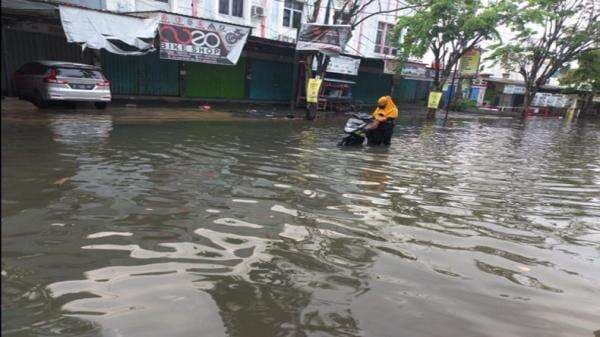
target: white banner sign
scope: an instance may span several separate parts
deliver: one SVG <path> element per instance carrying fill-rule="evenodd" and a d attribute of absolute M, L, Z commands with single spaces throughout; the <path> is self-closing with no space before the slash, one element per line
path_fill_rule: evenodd
<path fill-rule="evenodd" d="M 536 93 L 536 94 L 532 102 L 532 106 L 543 107 L 549 107 L 564 108 L 569 106 L 571 102 L 570 96 L 560 94 L 544 93 Z"/>
<path fill-rule="evenodd" d="M 525 88 L 524 86 L 512 85 L 508 84 L 504 86 L 503 94 L 524 94 L 525 92 Z"/>
<path fill-rule="evenodd" d="M 327 72 L 331 73 L 335 73 L 355 76 L 358 75 L 358 72 L 360 64 L 360 59 L 350 57 L 340 56 L 335 56 L 330 58 L 327 69 Z M 316 71 L 317 65 L 316 58 L 314 58 L 312 68 Z"/>

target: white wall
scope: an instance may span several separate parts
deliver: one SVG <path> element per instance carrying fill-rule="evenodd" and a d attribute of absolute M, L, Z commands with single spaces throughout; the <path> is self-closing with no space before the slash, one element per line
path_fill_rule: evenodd
<path fill-rule="evenodd" d="M 119 12 L 163 10 L 192 16 L 192 1 L 197 1 L 197 17 L 244 25 L 253 27 L 253 35 L 269 39 L 293 42 L 297 35 L 297 30 L 283 26 L 283 20 L 284 0 L 244 0 L 244 14 L 242 18 L 218 13 L 218 0 L 169 0 L 169 3 L 152 0 L 103 0 L 105 9 Z M 395 23 L 395 14 L 384 14 L 371 17 L 356 28 L 345 52 L 351 54 L 367 57 L 385 57 L 382 55 L 374 53 L 374 44 L 377 33 L 377 26 L 379 21 Z M 313 5 L 315 0 L 300 0 L 304 2 L 303 21 L 313 12 Z M 390 9 L 399 6 L 400 0 L 381 0 L 382 9 Z M 259 6 L 264 8 L 265 17 L 251 17 L 251 6 Z M 322 1 L 317 22 L 324 22 L 327 1 Z M 379 10 L 377 4 L 373 4 L 364 10 L 366 14 Z M 333 22 L 334 10 L 330 10 L 330 22 Z M 100 0 L 77 0 L 87 2 Z M 336 5 L 339 1 L 334 0 L 334 9 Z"/>
<path fill-rule="evenodd" d="M 253 27 L 252 35 L 269 39 L 291 42 L 295 41 L 297 34 L 296 29 L 283 26 L 283 20 L 284 0 L 244 0 L 244 17 L 238 17 L 225 15 L 218 12 L 218 0 L 169 0 L 168 4 L 153 0 L 106 0 L 106 9 L 117 11 L 136 11 L 165 10 L 186 15 L 192 15 L 191 1 L 197 1 L 198 6 L 197 17 L 244 25 Z M 390 23 L 395 23 L 396 14 L 383 14 L 371 17 L 356 27 L 345 51 L 346 53 L 371 58 L 383 58 L 384 55 L 374 53 L 378 22 L 382 21 Z M 304 5 L 303 22 L 307 20 L 308 14 L 312 15 L 314 0 L 306 0 Z M 391 9 L 400 6 L 400 0 L 381 0 L 382 9 Z M 265 17 L 251 17 L 251 6 L 259 6 L 264 8 Z M 327 2 L 323 0 L 317 22 L 324 22 Z M 364 13 L 371 13 L 378 10 L 377 4 L 373 4 L 364 10 Z M 330 22 L 333 22 L 334 10 L 330 10 Z M 334 0 L 334 7 L 338 1 Z"/>

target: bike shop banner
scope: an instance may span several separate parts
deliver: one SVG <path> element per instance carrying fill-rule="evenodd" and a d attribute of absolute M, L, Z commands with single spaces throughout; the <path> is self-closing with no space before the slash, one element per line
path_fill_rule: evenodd
<path fill-rule="evenodd" d="M 341 53 L 350 36 L 350 25 L 324 25 L 308 23 L 302 25 L 300 31 L 296 48 L 296 50 L 301 50 L 318 51 L 330 55 L 337 55 Z"/>
<path fill-rule="evenodd" d="M 240 26 L 203 19 L 192 18 L 183 16 L 163 13 L 160 19 L 159 31 L 160 41 L 160 58 L 167 59 L 225 65 L 236 65 L 249 35 L 251 27 Z"/>

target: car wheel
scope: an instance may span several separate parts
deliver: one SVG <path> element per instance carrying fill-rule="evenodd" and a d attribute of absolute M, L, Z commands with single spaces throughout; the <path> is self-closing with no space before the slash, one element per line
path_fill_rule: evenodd
<path fill-rule="evenodd" d="M 37 91 L 36 91 L 35 95 L 32 101 L 33 104 L 37 107 L 41 109 L 44 109 L 49 107 L 49 103 L 48 101 L 43 99 L 42 95 Z"/>
<path fill-rule="evenodd" d="M 97 109 L 103 110 L 107 108 L 108 104 L 107 102 L 95 102 L 94 104 Z"/>

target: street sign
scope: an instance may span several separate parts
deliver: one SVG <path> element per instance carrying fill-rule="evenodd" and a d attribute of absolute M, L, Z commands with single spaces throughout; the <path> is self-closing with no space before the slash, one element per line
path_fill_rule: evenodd
<path fill-rule="evenodd" d="M 159 27 L 160 43 L 160 59 L 166 59 L 226 65 L 235 65 L 238 61 L 250 31 L 250 27 L 239 26 L 203 19 L 191 18 L 178 15 L 162 13 Z"/>

